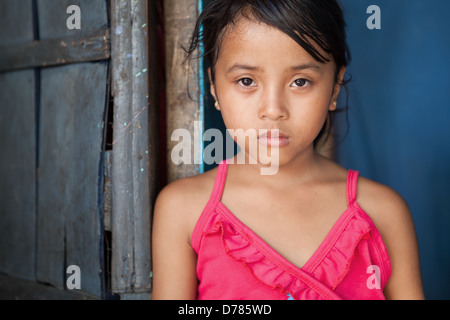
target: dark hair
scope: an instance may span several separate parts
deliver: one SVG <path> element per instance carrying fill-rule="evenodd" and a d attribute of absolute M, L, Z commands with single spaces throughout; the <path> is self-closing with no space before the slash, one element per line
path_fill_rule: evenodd
<path fill-rule="evenodd" d="M 204 55 L 211 68 L 211 78 L 214 83 L 215 76 L 214 68 L 218 58 L 222 41 L 227 30 L 242 18 L 258 21 L 278 29 L 286 34 L 294 40 L 310 54 L 313 58 L 322 63 L 331 61 L 325 57 L 315 48 L 314 43 L 318 45 L 321 49 L 332 57 L 336 65 L 336 76 L 335 81 L 339 80 L 338 75 L 341 68 L 350 65 L 351 55 L 346 41 L 345 24 L 342 10 L 337 0 L 212 0 L 204 9 L 198 19 L 187 52 L 186 60 L 192 59 L 194 53 L 202 42 L 204 49 Z M 328 138 L 334 118 L 334 112 L 332 111 L 318 136 L 314 142 L 314 146 L 323 137 Z M 346 86 L 349 80 L 343 80 L 340 85 Z"/>

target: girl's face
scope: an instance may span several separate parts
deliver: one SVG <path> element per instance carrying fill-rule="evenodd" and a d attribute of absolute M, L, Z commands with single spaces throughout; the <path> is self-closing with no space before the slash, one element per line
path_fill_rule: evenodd
<path fill-rule="evenodd" d="M 258 137 L 258 143 L 269 148 L 278 148 L 280 166 L 291 161 L 305 152 L 313 150 L 313 143 L 323 126 L 329 110 L 335 110 L 335 102 L 339 92 L 339 85 L 335 85 L 336 67 L 334 61 L 323 64 L 317 61 L 290 37 L 273 27 L 246 19 L 242 19 L 225 34 L 215 68 L 214 85 L 211 85 L 211 93 L 219 104 L 223 119 L 227 129 L 241 129 L 245 131 L 252 129 L 259 133 L 261 129 L 278 129 L 280 137 L 276 139 Z M 342 69 L 339 76 L 341 80 L 346 69 Z M 249 152 L 248 142 L 243 150 Z M 258 158 L 257 154 L 252 157 Z"/>

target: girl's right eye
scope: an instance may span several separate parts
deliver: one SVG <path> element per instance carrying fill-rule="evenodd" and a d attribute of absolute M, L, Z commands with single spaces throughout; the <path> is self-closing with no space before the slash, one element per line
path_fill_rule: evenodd
<path fill-rule="evenodd" d="M 255 84 L 253 80 L 249 78 L 243 78 L 238 81 L 238 83 L 242 86 L 247 87 L 251 87 L 255 86 Z"/>

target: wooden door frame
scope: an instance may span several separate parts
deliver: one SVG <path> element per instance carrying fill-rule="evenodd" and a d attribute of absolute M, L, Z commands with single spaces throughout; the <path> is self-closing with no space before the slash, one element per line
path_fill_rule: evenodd
<path fill-rule="evenodd" d="M 154 181 L 157 153 L 156 146 L 150 143 L 149 137 L 157 135 L 157 123 L 152 109 L 156 107 L 153 100 L 154 95 L 150 90 L 149 79 L 154 73 L 154 64 L 149 64 L 149 3 L 144 0 L 133 1 L 111 0 L 112 95 L 114 100 L 114 109 L 111 180 L 112 186 L 112 291 L 120 294 L 122 298 L 149 298 L 151 290 L 151 219 L 152 203 L 156 193 Z"/>

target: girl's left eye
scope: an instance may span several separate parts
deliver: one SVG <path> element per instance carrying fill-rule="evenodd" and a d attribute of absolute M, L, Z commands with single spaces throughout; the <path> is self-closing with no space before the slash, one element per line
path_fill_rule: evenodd
<path fill-rule="evenodd" d="M 310 85 L 310 81 L 301 78 L 296 80 L 290 85 L 296 87 L 302 87 L 300 88 L 306 87 L 309 83 Z"/>

